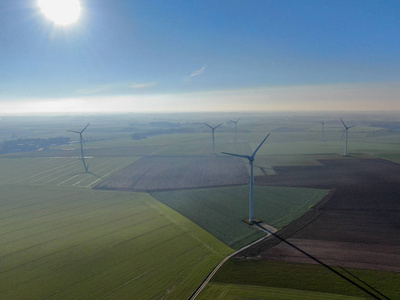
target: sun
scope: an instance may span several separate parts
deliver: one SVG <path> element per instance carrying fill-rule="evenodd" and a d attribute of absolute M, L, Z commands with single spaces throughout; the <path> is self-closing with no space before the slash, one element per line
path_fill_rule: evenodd
<path fill-rule="evenodd" d="M 53 22 L 58 25 L 66 25 L 74 23 L 78 20 L 81 12 L 81 6 L 79 0 L 38 0 L 37 3 L 42 12 L 47 18 Z"/>

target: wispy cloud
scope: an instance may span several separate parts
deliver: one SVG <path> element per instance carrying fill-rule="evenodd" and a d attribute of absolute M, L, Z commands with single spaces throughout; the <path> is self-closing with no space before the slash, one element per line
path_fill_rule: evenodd
<path fill-rule="evenodd" d="M 204 73 L 206 68 L 205 67 L 204 65 L 202 68 L 193 72 L 191 72 L 193 73 L 189 76 L 192 77 L 198 76 Z"/>
<path fill-rule="evenodd" d="M 139 89 L 143 89 L 155 86 L 156 84 L 156 82 L 144 83 L 137 83 L 135 82 L 130 85 L 130 88 Z"/>

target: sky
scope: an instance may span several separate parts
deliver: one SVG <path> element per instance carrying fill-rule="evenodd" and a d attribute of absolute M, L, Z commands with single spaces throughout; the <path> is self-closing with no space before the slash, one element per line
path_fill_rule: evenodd
<path fill-rule="evenodd" d="M 240 1 L 230 0 L 130 1 L 122 0 L 81 0 L 81 13 L 77 22 L 69 25 L 56 25 L 44 16 L 35 0 L 0 0 L 2 7 L 0 11 L 0 114 L 161 112 L 248 111 L 390 111 L 399 110 L 400 82 L 400 1 L 340 0 L 325 1 L 265 0 Z"/>

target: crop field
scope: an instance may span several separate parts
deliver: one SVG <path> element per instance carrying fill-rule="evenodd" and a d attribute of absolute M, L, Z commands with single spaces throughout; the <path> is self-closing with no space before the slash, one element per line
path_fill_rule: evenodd
<path fill-rule="evenodd" d="M 324 167 L 282 167 L 277 169 L 278 175 L 267 182 L 263 180 L 264 184 L 273 184 L 293 186 L 334 187 L 338 189 L 328 203 L 322 208 L 323 214 L 317 219 L 291 237 L 306 250 L 331 263 L 344 266 L 400 272 L 400 233 L 399 229 L 400 211 L 400 202 L 398 201 L 400 176 L 400 165 L 380 159 L 370 159 L 366 160 L 350 158 L 346 160 L 336 160 L 320 161 Z M 283 245 L 279 245 L 261 255 L 270 259 L 279 258 L 284 252 L 286 260 L 304 262 L 301 257 Z M 336 249 L 336 251 L 329 251 L 329 249 Z"/>
<path fill-rule="evenodd" d="M 342 295 L 325 293 L 281 288 L 250 285 L 225 284 L 221 283 L 210 283 L 196 299 L 201 300 L 211 299 L 230 300 L 238 299 L 251 300 L 257 299 L 260 300 L 302 300 L 306 299 L 321 300 L 359 300 L 366 299 L 363 297 L 348 296 Z"/>
<path fill-rule="evenodd" d="M 0 299 L 41 299 L 45 298 L 58 299 L 132 299 L 132 294 L 138 299 L 183 299 L 188 297 L 217 263 L 232 250 L 203 230 L 147 194 L 99 191 L 67 187 L 19 186 L 1 185 L 0 237 Z"/>
<path fill-rule="evenodd" d="M 14 158 L 0 157 L 0 182 L 15 185 L 39 185 L 62 186 L 81 187 L 92 188 L 102 180 L 119 171 L 133 162 L 140 157 L 116 157 L 96 158 L 88 157 L 87 161 L 90 173 L 85 173 L 81 159 L 77 157 L 25 158 Z"/>
<path fill-rule="evenodd" d="M 213 156 L 205 157 L 144 157 L 100 184 L 95 188 L 102 189 L 131 190 L 134 191 L 150 191 L 192 188 L 234 185 L 246 184 L 248 181 L 248 173 L 246 168 L 241 159 L 231 157 Z"/>
<path fill-rule="evenodd" d="M 237 249 L 264 236 L 262 232 L 252 227 L 241 221 L 248 218 L 248 186 L 177 191 L 159 192 L 151 193 L 154 197 L 194 222 L 206 230 L 231 247 Z M 254 207 L 255 217 L 274 227 L 279 228 L 285 226 L 302 215 L 312 206 L 319 201 L 327 194 L 328 190 L 294 188 L 264 187 L 256 186 L 254 194 Z"/>
<path fill-rule="evenodd" d="M 271 261 L 246 261 L 234 259 L 228 261 L 213 278 L 211 283 L 210 290 L 204 289 L 205 294 L 203 298 L 201 292 L 199 299 L 207 299 L 207 294 L 219 292 L 212 289 L 215 285 L 223 284 L 226 290 L 228 295 L 222 294 L 221 299 L 238 299 L 233 296 L 229 297 L 229 287 L 232 285 L 243 292 L 237 291 L 237 295 L 248 290 L 250 295 L 255 292 L 256 299 L 263 299 L 256 296 L 262 291 L 268 292 L 268 287 L 272 287 L 272 296 L 276 293 L 284 299 L 332 299 L 347 299 L 346 296 L 356 297 L 354 299 L 370 299 L 369 295 L 323 267 L 318 265 L 314 265 Z M 334 267 L 336 271 L 344 275 L 352 274 L 372 287 L 388 298 L 384 299 L 399 299 L 400 293 L 398 289 L 398 283 L 400 279 L 400 273 L 357 269 L 348 268 L 344 269 L 338 267 Z M 357 282 L 375 294 L 373 290 L 369 288 L 360 281 Z M 308 294 L 308 292 L 315 292 L 316 298 L 310 297 L 313 293 Z M 269 297 L 264 299 L 281 299 L 279 298 Z M 285 298 L 284 294 L 290 292 L 289 296 Z M 382 295 L 378 295 L 380 299 L 383 299 Z M 219 291 L 223 292 L 219 286 Z M 322 295 L 317 293 L 326 293 Z"/>
<path fill-rule="evenodd" d="M 365 159 L 349 158 L 337 160 L 319 160 L 321 166 L 287 167 L 275 167 L 276 175 L 269 178 L 258 177 L 256 183 L 265 185 L 294 186 L 321 188 L 335 188 L 336 191 L 328 202 L 319 209 L 321 214 L 312 222 L 300 227 L 287 240 L 327 264 L 351 269 L 357 276 L 393 299 L 400 298 L 398 287 L 400 266 L 399 200 L 400 165 L 380 159 Z M 222 280 L 226 283 L 275 286 L 294 289 L 311 290 L 321 286 L 320 292 L 332 292 L 327 280 L 321 275 L 322 283 L 318 284 L 313 277 L 316 272 L 315 262 L 282 242 L 270 248 L 266 240 L 237 255 L 241 257 L 257 257 L 258 262 L 233 260 L 231 264 L 233 269 L 219 271 L 216 276 L 236 278 L 236 281 Z M 287 269 L 288 274 L 283 274 L 281 279 L 283 283 L 272 283 L 271 277 L 278 278 L 277 271 L 268 267 L 268 276 L 262 281 L 254 276 L 251 280 L 244 270 L 249 267 L 249 273 L 265 272 L 268 263 L 281 270 Z M 334 293 L 349 295 L 359 295 L 345 289 Z M 333 284 L 343 289 L 345 283 Z M 233 277 L 233 272 L 237 272 L 238 276 Z"/>

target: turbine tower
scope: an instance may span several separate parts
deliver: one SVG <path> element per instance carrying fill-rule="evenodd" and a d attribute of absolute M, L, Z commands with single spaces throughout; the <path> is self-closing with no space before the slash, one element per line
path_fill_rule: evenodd
<path fill-rule="evenodd" d="M 324 141 L 324 123 L 325 125 L 324 121 L 319 122 L 322 124 L 321 139 L 321 141 Z"/>
<path fill-rule="evenodd" d="M 250 166 L 250 190 L 249 209 L 249 222 L 253 224 L 253 194 L 254 180 L 253 167 L 253 163 L 255 156 L 257 152 L 269 136 L 271 134 L 269 133 L 250 156 L 237 154 L 232 153 L 222 152 L 224 154 L 240 157 L 248 159 Z"/>
<path fill-rule="evenodd" d="M 240 118 L 235 121 L 236 120 L 229 120 L 235 124 L 235 141 L 237 141 L 237 124 L 240 119 Z"/>
<path fill-rule="evenodd" d="M 222 125 L 224 123 L 221 123 L 218 125 L 214 127 L 211 126 L 206 123 L 203 123 L 207 126 L 212 130 L 212 155 L 216 155 L 215 152 L 215 137 L 214 135 L 215 129 Z"/>
<path fill-rule="evenodd" d="M 88 167 L 85 161 L 84 156 L 84 151 L 83 147 L 84 141 L 82 134 L 86 128 L 91 124 L 89 123 L 80 131 L 67 130 L 67 131 L 77 133 L 80 135 L 80 139 L 81 155 L 82 162 L 84 166 L 85 170 L 85 172 L 88 172 Z"/>
<path fill-rule="evenodd" d="M 344 156 L 347 156 L 347 152 L 348 140 L 348 130 L 351 128 L 355 127 L 355 125 L 349 126 L 346 125 L 342 119 L 341 117 L 340 119 L 342 123 L 345 128 L 344 130 L 345 134 L 345 145 Z"/>

